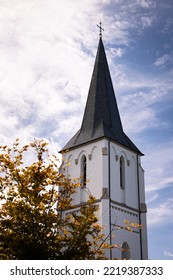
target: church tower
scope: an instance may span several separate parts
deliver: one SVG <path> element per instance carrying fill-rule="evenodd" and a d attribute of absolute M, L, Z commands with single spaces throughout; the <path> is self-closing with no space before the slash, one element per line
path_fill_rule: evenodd
<path fill-rule="evenodd" d="M 96 198 L 99 205 L 99 213 L 98 213 L 100 225 L 105 229 L 105 236 L 109 236 L 108 241 L 112 245 L 117 244 L 119 248 L 111 248 L 107 253 L 109 259 L 148 259 L 147 246 L 146 207 L 145 201 L 144 182 L 144 171 L 141 165 L 140 157 L 144 155 L 133 143 L 124 132 L 121 121 L 110 74 L 103 43 L 101 36 L 100 36 L 94 68 L 83 118 L 82 124 L 79 130 L 65 146 L 62 150 L 64 153 L 64 160 L 69 162 L 65 172 L 72 178 L 82 178 L 82 185 L 78 191 L 74 196 L 73 205 L 74 203 L 74 209 L 78 210 L 80 206 L 86 202 L 90 193 Z M 131 227 L 133 231 L 128 230 L 127 227 Z M 143 225 L 140 227 L 135 225 Z"/>

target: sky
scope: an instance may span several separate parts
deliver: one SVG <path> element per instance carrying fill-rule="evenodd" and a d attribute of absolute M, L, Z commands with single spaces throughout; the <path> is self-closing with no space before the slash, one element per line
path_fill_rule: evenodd
<path fill-rule="evenodd" d="M 99 39 L 99 31 L 97 27 L 101 19 L 103 28 L 103 39 L 118 105 L 124 130 L 129 137 L 145 155 L 142 159 L 142 165 L 145 171 L 146 198 L 148 210 L 148 235 L 149 259 L 173 259 L 173 125 L 173 10 L 173 0 L 167 0 L 48 0 L 0 0 L 0 143 L 11 145 L 18 136 L 24 145 L 35 138 L 44 139 L 50 143 L 50 152 L 57 153 L 62 148 L 80 127 L 89 87 Z"/>

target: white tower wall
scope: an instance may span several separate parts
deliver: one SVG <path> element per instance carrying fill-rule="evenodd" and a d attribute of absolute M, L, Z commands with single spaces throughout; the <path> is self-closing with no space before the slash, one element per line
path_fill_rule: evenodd
<path fill-rule="evenodd" d="M 77 192 L 73 197 L 73 204 L 77 209 L 81 204 L 86 202 L 89 194 L 92 194 L 96 199 L 99 205 L 99 211 L 98 215 L 100 224 L 105 230 L 105 236 L 108 236 L 107 242 L 116 247 L 115 249 L 110 249 L 107 253 L 109 259 L 117 258 L 122 259 L 121 245 L 125 242 L 130 246 L 130 259 L 147 259 L 147 250 L 145 245 L 147 241 L 146 226 L 146 212 L 145 205 L 143 169 L 142 169 L 137 155 L 133 152 L 113 142 L 106 139 L 102 139 L 94 142 L 88 143 L 84 146 L 80 146 L 67 152 L 63 155 L 64 159 L 63 158 L 65 168 L 66 176 L 70 175 L 71 179 L 81 177 L 81 165 L 82 157 L 86 155 L 86 164 L 87 182 L 85 187 L 80 187 Z M 120 183 L 120 158 L 123 157 L 124 163 L 124 189 L 121 188 Z M 126 229 L 129 225 L 133 230 L 133 232 Z M 131 227 L 132 224 L 139 225 L 135 228 Z M 143 229 L 140 229 L 139 224 L 143 225 Z M 139 211 L 142 206 L 143 214 Z"/>

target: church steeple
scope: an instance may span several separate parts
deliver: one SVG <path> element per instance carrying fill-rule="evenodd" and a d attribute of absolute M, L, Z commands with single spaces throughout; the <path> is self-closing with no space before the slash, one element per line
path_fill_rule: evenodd
<path fill-rule="evenodd" d="M 114 138 L 113 133 L 117 134 L 122 134 L 123 130 L 116 101 L 112 83 L 105 52 L 103 44 L 101 37 L 100 39 L 95 63 L 88 96 L 82 124 L 81 129 L 81 133 L 86 130 L 90 134 L 90 138 L 100 137 L 105 136 L 109 138 Z"/>
<path fill-rule="evenodd" d="M 90 86 L 87 101 L 83 118 L 82 124 L 80 129 L 75 135 L 67 144 L 63 149 L 64 150 L 73 148 L 77 146 L 85 144 L 88 142 L 104 137 L 116 142 L 134 151 L 138 154 L 143 155 L 124 132 L 123 129 L 116 100 L 113 87 L 106 56 L 103 43 L 101 36 L 100 37 L 97 52 L 95 63 Z"/>
<path fill-rule="evenodd" d="M 105 251 L 105 255 L 110 259 L 147 259 L 147 238 L 146 215 L 147 210 L 145 202 L 144 183 L 144 171 L 141 165 L 140 157 L 142 154 L 124 132 L 122 125 L 110 74 L 106 56 L 102 39 L 102 30 L 100 25 L 100 38 L 86 105 L 80 130 L 78 131 L 62 150 L 64 152 L 62 165 L 61 169 L 67 178 L 80 178 L 81 185 L 76 191 L 72 198 L 73 210 L 80 214 L 80 207 L 88 201 L 89 194 L 92 194 L 96 199 L 99 209 L 98 211 L 99 223 L 104 230 L 104 234 L 109 237 L 110 249 Z M 125 226 L 124 221 L 129 221 L 130 224 L 142 224 L 142 228 L 136 228 L 130 232 L 125 231 Z M 118 249 L 114 247 L 115 243 Z"/>

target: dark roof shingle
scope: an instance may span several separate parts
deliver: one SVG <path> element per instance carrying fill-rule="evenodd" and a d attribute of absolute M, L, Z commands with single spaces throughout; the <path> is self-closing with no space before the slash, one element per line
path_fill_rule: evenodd
<path fill-rule="evenodd" d="M 116 100 L 113 87 L 106 56 L 103 44 L 102 39 L 100 38 L 93 72 L 90 86 L 86 105 L 82 123 L 80 130 L 75 134 L 62 150 L 70 149 L 75 147 L 97 139 L 105 137 L 118 143 L 134 151 L 138 154 L 143 155 L 139 150 L 127 136 L 124 132 L 123 129 Z"/>

